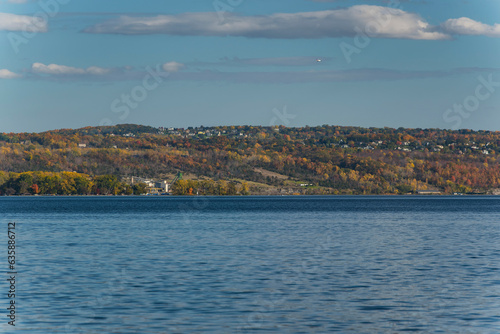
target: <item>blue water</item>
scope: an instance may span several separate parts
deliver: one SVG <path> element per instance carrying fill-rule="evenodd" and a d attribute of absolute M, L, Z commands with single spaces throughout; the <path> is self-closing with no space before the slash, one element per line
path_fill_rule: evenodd
<path fill-rule="evenodd" d="M 7 325 L 7 256 L 0 257 L 1 280 L 0 289 L 1 303 L 0 332 L 5 333 L 389 333 L 500 333 L 500 197 L 231 197 L 209 198 L 147 197 L 0 197 L 0 253 L 7 254 L 7 223 L 15 220 L 17 245 L 16 328 Z"/>

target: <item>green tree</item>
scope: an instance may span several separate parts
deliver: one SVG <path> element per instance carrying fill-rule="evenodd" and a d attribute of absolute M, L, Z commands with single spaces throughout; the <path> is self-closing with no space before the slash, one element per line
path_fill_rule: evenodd
<path fill-rule="evenodd" d="M 117 194 L 119 189 L 119 182 L 116 176 L 114 175 L 102 175 L 94 178 L 95 186 L 97 188 L 97 192 L 104 195 L 111 194 Z"/>
<path fill-rule="evenodd" d="M 133 194 L 136 195 L 141 195 L 147 193 L 147 185 L 144 183 L 141 183 L 133 185 L 132 190 L 133 188 Z"/>
<path fill-rule="evenodd" d="M 218 194 L 216 195 L 226 195 L 228 191 L 228 185 L 227 181 L 223 180 L 219 180 L 218 183 Z"/>
<path fill-rule="evenodd" d="M 17 187 L 13 187 L 17 190 L 17 193 L 22 195 L 30 193 L 29 192 L 29 190 L 33 184 L 33 177 L 32 173 L 21 173 L 15 182 Z"/>
<path fill-rule="evenodd" d="M 6 172 L 0 171 L 0 188 L 9 178 L 9 174 Z"/>
<path fill-rule="evenodd" d="M 248 195 L 249 193 L 249 187 L 248 183 L 244 182 L 243 181 L 240 187 L 240 190 L 239 191 L 241 195 Z"/>
<path fill-rule="evenodd" d="M 236 195 L 237 192 L 236 185 L 234 182 L 229 182 L 229 183 L 227 187 L 227 195 Z"/>
<path fill-rule="evenodd" d="M 59 184 L 61 180 L 60 176 L 49 173 L 47 173 L 40 178 L 38 182 L 39 187 L 42 194 L 57 194 L 59 189 Z"/>
<path fill-rule="evenodd" d="M 188 182 L 185 180 L 179 180 L 175 182 L 172 187 L 172 193 L 175 195 L 187 195 L 188 193 Z"/>
<path fill-rule="evenodd" d="M 413 188 L 409 185 L 403 184 L 399 184 L 401 185 L 396 186 L 396 188 L 400 194 L 406 194 L 412 192 Z"/>
<path fill-rule="evenodd" d="M 131 195 L 135 192 L 134 191 L 133 187 L 127 184 L 123 184 L 120 193 L 127 195 Z"/>
<path fill-rule="evenodd" d="M 83 176 L 78 176 L 74 178 L 75 189 L 77 194 L 82 195 L 87 195 L 91 193 L 93 185 L 94 185 L 92 181 L 88 178 Z"/>

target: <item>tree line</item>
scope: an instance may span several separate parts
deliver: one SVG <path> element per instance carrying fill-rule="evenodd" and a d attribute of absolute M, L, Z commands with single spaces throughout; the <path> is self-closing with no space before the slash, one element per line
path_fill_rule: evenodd
<path fill-rule="evenodd" d="M 134 185 L 130 185 L 119 181 L 116 175 L 102 175 L 92 177 L 86 174 L 71 172 L 37 172 L 9 173 L 0 171 L 0 195 L 139 195 L 147 193 L 147 185 L 142 183 Z"/>
<path fill-rule="evenodd" d="M 148 188 L 146 184 L 142 183 L 131 185 L 119 181 L 117 176 L 113 175 L 102 175 L 92 177 L 86 174 L 71 172 L 37 172 L 9 173 L 0 171 L 0 195 L 5 195 L 9 196 L 14 195 L 140 195 L 148 193 Z M 213 181 L 215 180 L 178 180 L 172 186 L 172 195 L 249 195 L 249 185 L 245 182 L 230 182 L 223 180 Z"/>
<path fill-rule="evenodd" d="M 195 180 L 177 180 L 172 187 L 172 195 L 203 195 L 207 196 L 214 195 L 249 195 L 249 185 L 245 182 L 238 183 L 234 182 L 228 182 L 224 180 L 220 180 L 216 181 L 212 180 L 203 180 L 199 181 Z"/>

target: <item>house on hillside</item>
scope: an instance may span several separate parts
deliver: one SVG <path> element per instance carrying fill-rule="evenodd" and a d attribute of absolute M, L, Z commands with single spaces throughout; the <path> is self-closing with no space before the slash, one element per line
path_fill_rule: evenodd
<path fill-rule="evenodd" d="M 167 181 L 163 180 L 164 181 L 158 181 L 158 182 L 151 179 L 150 179 L 134 176 L 131 177 L 126 179 L 126 182 L 130 182 L 131 185 L 142 183 L 146 184 L 147 188 L 149 194 L 157 194 L 168 193 L 170 189 L 169 190 L 169 185 Z"/>
<path fill-rule="evenodd" d="M 441 194 L 441 191 L 437 190 L 419 190 L 418 189 L 417 194 L 422 195 L 437 195 Z"/>

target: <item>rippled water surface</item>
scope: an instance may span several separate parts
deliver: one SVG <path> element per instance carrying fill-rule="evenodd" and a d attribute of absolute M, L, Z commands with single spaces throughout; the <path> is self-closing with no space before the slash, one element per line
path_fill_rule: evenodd
<path fill-rule="evenodd" d="M 331 333 L 399 333 L 406 332 L 439 333 L 500 333 L 500 199 L 495 197 L 261 197 L 182 198 L 168 197 L 74 197 L 0 198 L 0 252 L 7 254 L 7 222 L 15 220 L 17 242 L 16 333 Z M 0 285 L 1 309 L 7 308 L 6 255 L 0 261 L 2 276 Z M 12 327 L 7 325 L 6 311 L 1 311 L 0 333 L 13 333 Z"/>

